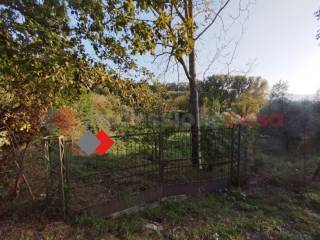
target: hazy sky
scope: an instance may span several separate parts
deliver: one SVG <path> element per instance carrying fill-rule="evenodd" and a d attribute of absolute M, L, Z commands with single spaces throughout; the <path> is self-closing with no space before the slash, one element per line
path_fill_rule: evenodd
<path fill-rule="evenodd" d="M 280 79 L 288 81 L 290 86 L 289 91 L 296 94 L 314 94 L 320 87 L 320 41 L 315 41 L 316 27 L 320 28 L 320 22 L 317 22 L 314 16 L 314 12 L 320 7 L 320 0 L 258 0 L 252 8 L 246 29 L 246 32 L 241 42 L 237 56 L 237 62 L 244 62 L 249 59 L 256 58 L 257 63 L 252 72 L 253 75 L 260 75 L 268 80 L 271 84 Z"/>
<path fill-rule="evenodd" d="M 234 60 L 231 66 L 231 70 L 248 70 L 247 63 L 254 63 L 249 75 L 260 76 L 268 80 L 270 86 L 280 79 L 288 81 L 289 85 L 289 92 L 296 94 L 314 94 L 320 87 L 320 41 L 316 41 L 315 36 L 318 28 L 320 28 L 320 21 L 316 21 L 314 13 L 320 6 L 320 0 L 256 0 L 255 4 L 251 6 L 249 17 L 245 25 L 245 30 L 239 43 Z M 199 80 L 203 78 L 203 73 L 217 48 L 217 33 L 218 25 L 197 43 L 197 72 Z M 226 65 L 220 60 L 213 64 L 207 74 L 219 73 L 226 73 Z M 227 39 L 238 39 L 242 24 L 240 23 L 231 30 Z M 173 73 L 167 73 L 162 79 L 166 81 L 177 81 L 177 76 Z M 225 13 L 226 16 L 237 9 L 237 5 L 231 5 Z M 152 64 L 151 67 L 155 72 L 161 71 L 160 65 Z M 180 81 L 184 81 L 187 79 L 180 73 Z M 231 53 L 234 45 L 230 45 L 228 52 Z"/>

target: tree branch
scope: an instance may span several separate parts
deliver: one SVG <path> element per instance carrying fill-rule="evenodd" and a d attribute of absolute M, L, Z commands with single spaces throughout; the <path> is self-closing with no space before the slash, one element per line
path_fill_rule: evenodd
<path fill-rule="evenodd" d="M 167 64 L 165 72 L 166 70 L 167 72 L 171 61 L 171 57 L 172 59 L 174 49 L 172 48 L 169 58 Z"/>
<path fill-rule="evenodd" d="M 172 50 L 171 52 L 165 51 L 161 53 L 155 55 L 154 60 L 151 62 L 154 63 L 157 59 L 158 58 L 162 56 L 168 54 L 172 55 Z"/>
<path fill-rule="evenodd" d="M 187 67 L 182 57 L 176 57 L 176 58 L 182 66 L 186 75 L 189 81 L 190 80 L 191 81 L 192 80 Z"/>
<path fill-rule="evenodd" d="M 221 13 L 230 2 L 232 0 L 227 0 L 219 10 L 215 16 L 212 20 L 198 35 L 194 40 L 198 40 L 209 28 L 213 25 Z"/>
<path fill-rule="evenodd" d="M 241 30 L 239 38 L 235 43 L 232 51 L 224 55 L 222 55 L 222 52 L 226 50 L 230 46 L 233 41 L 233 40 L 228 41 L 226 44 L 221 45 L 219 48 L 217 44 L 217 50 L 215 54 L 211 60 L 210 59 L 208 67 L 205 70 L 203 74 L 203 79 L 205 79 L 207 74 L 214 63 L 219 57 L 220 54 L 226 61 L 219 61 L 219 63 L 226 65 L 227 75 L 234 74 L 234 73 L 246 75 L 251 71 L 254 66 L 254 62 L 246 64 L 247 68 L 248 69 L 243 71 L 239 70 L 230 70 L 230 67 L 233 62 L 238 48 L 245 31 L 245 23 L 249 18 L 250 10 L 249 12 L 249 7 L 252 3 L 250 0 L 247 5 L 243 8 L 241 5 L 241 0 L 239 1 L 239 5 L 238 7 L 239 11 L 236 16 L 229 16 L 232 20 L 231 24 L 227 26 L 225 26 L 224 21 L 220 15 L 217 17 L 221 20 L 222 28 L 220 32 L 220 36 L 218 37 L 218 41 L 220 41 L 222 34 L 227 34 L 235 23 L 240 17 L 242 12 L 246 12 L 248 13 L 244 20 L 242 24 Z"/>
<path fill-rule="evenodd" d="M 208 65 L 203 74 L 203 80 L 205 80 L 207 73 L 215 62 L 217 61 L 219 57 L 223 50 L 227 49 L 232 42 L 232 40 L 228 41 L 227 43 L 220 47 L 217 46 L 217 48 L 216 52 L 211 60 L 210 60 Z"/>
<path fill-rule="evenodd" d="M 185 18 L 181 13 L 178 8 L 174 3 L 173 6 L 174 7 L 177 14 L 183 22 L 185 22 Z"/>

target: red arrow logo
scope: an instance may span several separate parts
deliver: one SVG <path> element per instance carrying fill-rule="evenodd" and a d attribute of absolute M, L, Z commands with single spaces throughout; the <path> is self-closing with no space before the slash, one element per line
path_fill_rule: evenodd
<path fill-rule="evenodd" d="M 96 147 L 96 151 L 99 155 L 103 155 L 112 147 L 115 142 L 112 138 L 108 136 L 105 132 L 101 130 L 96 135 L 97 139 L 102 143 Z"/>

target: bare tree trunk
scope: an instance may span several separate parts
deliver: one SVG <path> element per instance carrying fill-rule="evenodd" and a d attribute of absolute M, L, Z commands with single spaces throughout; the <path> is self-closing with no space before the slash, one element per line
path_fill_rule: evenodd
<path fill-rule="evenodd" d="M 20 192 L 20 188 L 21 180 L 23 180 L 26 185 L 31 198 L 32 198 L 33 201 L 35 198 L 30 185 L 25 174 L 23 174 L 23 169 L 16 160 L 15 163 L 18 170 L 19 170 L 18 175 L 15 182 L 14 192 L 16 199 L 19 196 Z M 23 158 L 24 160 L 24 155 Z"/>
<path fill-rule="evenodd" d="M 190 91 L 190 101 L 191 113 L 193 117 L 194 121 L 191 128 L 192 132 L 192 162 L 194 166 L 198 166 L 200 157 L 200 121 L 199 98 L 197 85 L 196 78 L 196 69 L 195 48 L 194 33 L 194 29 L 195 28 L 191 27 L 188 33 L 188 38 L 190 42 L 191 40 L 192 49 L 188 56 L 189 60 L 189 73 L 190 77 L 189 81 Z M 185 9 L 186 13 L 186 16 L 193 20 L 193 1 L 189 0 L 188 5 Z"/>
<path fill-rule="evenodd" d="M 23 171 L 24 166 L 23 165 L 28 147 L 29 147 L 29 143 L 27 143 L 24 149 L 19 157 L 20 157 L 20 163 L 16 160 L 14 160 L 17 170 L 17 175 L 12 193 L 13 193 L 13 197 L 17 198 L 19 196 L 21 188 L 20 189 L 20 185 L 22 181 L 23 180 L 26 185 L 32 200 L 34 200 L 34 196 L 30 185 Z"/>
<path fill-rule="evenodd" d="M 190 101 L 191 113 L 193 117 L 194 121 L 192 124 L 191 128 L 192 132 L 192 162 L 194 166 L 198 166 L 199 164 L 200 152 L 200 119 L 199 102 L 199 98 L 197 84 L 196 80 L 195 63 L 195 54 L 193 50 L 189 55 L 189 69 L 191 78 L 189 82 L 190 88 Z"/>

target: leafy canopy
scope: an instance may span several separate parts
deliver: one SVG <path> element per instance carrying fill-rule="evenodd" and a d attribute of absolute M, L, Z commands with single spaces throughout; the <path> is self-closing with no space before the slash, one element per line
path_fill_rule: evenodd
<path fill-rule="evenodd" d="M 0 3 L 0 108 L 1 112 L 0 119 L 1 124 L 0 129 L 20 134 L 21 141 L 39 132 L 43 118 L 49 105 L 60 105 L 66 102 L 75 100 L 80 93 L 98 89 L 102 87 L 120 95 L 122 99 L 133 105 L 150 107 L 157 101 L 152 99 L 150 90 L 144 83 L 136 86 L 132 82 L 120 79 L 112 70 L 113 66 L 123 69 L 130 69 L 135 68 L 134 62 L 131 58 L 131 54 L 138 52 L 142 53 L 142 46 L 146 51 L 154 46 L 154 40 L 148 34 L 148 30 L 141 21 L 134 20 L 135 12 L 133 8 L 133 1 L 124 1 L 112 0 L 58 1 L 44 0 L 40 1 L 6 0 Z M 23 131 L 25 135 L 19 133 Z"/>
<path fill-rule="evenodd" d="M 266 98 L 267 82 L 259 77 L 234 76 L 226 75 L 215 75 L 208 77 L 205 81 L 201 82 L 201 94 L 202 102 L 207 104 L 214 108 L 213 111 L 222 112 L 231 109 L 241 114 L 244 113 L 257 113 L 261 108 L 265 102 Z"/>

